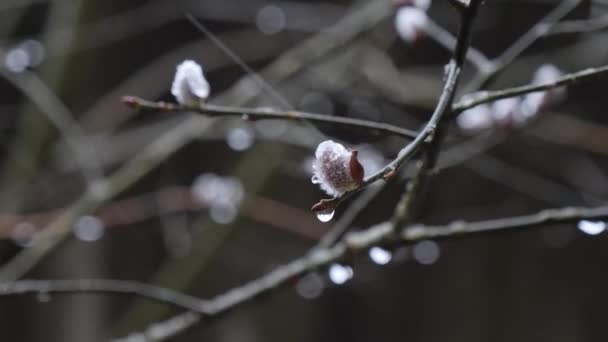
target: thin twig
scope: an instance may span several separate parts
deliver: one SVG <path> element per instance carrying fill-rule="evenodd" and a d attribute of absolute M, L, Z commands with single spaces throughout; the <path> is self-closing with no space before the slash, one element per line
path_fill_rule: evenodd
<path fill-rule="evenodd" d="M 595 68 L 589 68 L 576 72 L 564 75 L 554 81 L 538 84 L 531 84 L 494 91 L 486 91 L 480 92 L 466 96 L 452 107 L 454 113 L 459 113 L 481 104 L 494 101 L 501 99 L 522 95 L 534 92 L 545 91 L 557 87 L 569 85 L 577 82 L 590 80 L 596 77 L 602 76 L 608 72 L 608 65 Z"/>
<path fill-rule="evenodd" d="M 604 15 L 597 17 L 585 19 L 577 20 L 564 21 L 556 24 L 549 28 L 546 34 L 547 35 L 568 34 L 581 33 L 585 33 L 604 29 L 608 28 L 608 14 L 604 14 Z"/>
<path fill-rule="evenodd" d="M 395 227 L 398 227 L 411 218 L 414 204 L 419 194 L 425 186 L 426 180 L 428 179 L 429 171 L 433 169 L 437 160 L 444 134 L 444 128 L 445 124 L 442 120 L 451 110 L 452 105 L 461 71 L 464 64 L 470 41 L 470 37 L 474 20 L 481 1 L 477 0 L 471 0 L 466 8 L 462 10 L 461 26 L 454 52 L 452 57 L 448 65 L 447 77 L 442 94 L 435 110 L 425 129 L 430 128 L 434 131 L 437 129 L 437 134 L 430 135 L 428 139 L 425 138 L 424 142 L 426 143 L 424 156 L 418 165 L 417 171 L 413 178 L 409 181 L 405 192 L 395 208 L 391 221 Z"/>
<path fill-rule="evenodd" d="M 264 294 L 274 291 L 291 280 L 310 271 L 353 256 L 377 245 L 398 244 L 411 244 L 422 240 L 455 238 L 511 230 L 540 227 L 550 223 L 559 224 L 576 222 L 583 220 L 599 220 L 608 218 L 608 205 L 592 208 L 579 208 L 571 207 L 544 210 L 535 214 L 472 222 L 457 221 L 444 225 L 426 225 L 416 224 L 408 226 L 396 235 L 390 222 L 385 222 L 375 225 L 364 231 L 348 233 L 343 240 L 331 247 L 315 250 L 276 269 L 246 284 L 227 291 L 208 300 L 198 298 L 169 289 L 132 281 L 99 279 L 63 280 L 28 280 L 0 283 L 0 296 L 10 296 L 30 294 L 77 293 L 86 292 L 135 295 L 165 303 L 197 313 L 207 318 L 215 317 L 250 301 Z"/>
<path fill-rule="evenodd" d="M 174 103 L 149 101 L 135 96 L 124 96 L 123 102 L 135 108 L 161 111 L 166 112 L 193 112 L 210 116 L 229 116 L 244 117 L 244 119 L 272 119 L 295 120 L 306 120 L 314 122 L 320 122 L 336 124 L 352 127 L 370 129 L 392 134 L 407 138 L 415 138 L 418 134 L 417 132 L 386 123 L 353 118 L 289 110 L 281 110 L 270 108 L 251 108 L 228 106 L 223 106 L 204 103 L 199 105 L 182 105 Z"/>
<path fill-rule="evenodd" d="M 519 55 L 538 40 L 546 35 L 550 28 L 580 4 L 581 0 L 564 0 L 559 4 L 539 22 L 519 38 L 500 55 L 492 61 L 487 69 L 480 72 L 469 83 L 465 88 L 468 92 L 480 89 L 486 86 L 488 82 L 515 60 Z"/>

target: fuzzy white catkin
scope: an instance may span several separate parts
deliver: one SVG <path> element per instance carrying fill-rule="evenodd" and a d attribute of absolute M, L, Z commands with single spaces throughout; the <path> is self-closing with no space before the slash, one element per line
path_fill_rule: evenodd
<path fill-rule="evenodd" d="M 177 67 L 174 79 L 171 88 L 171 92 L 175 97 L 178 103 L 188 105 L 194 104 L 198 101 L 207 99 L 210 92 L 210 86 L 204 76 L 201 66 L 192 60 L 186 60 L 177 66 Z"/>
<path fill-rule="evenodd" d="M 416 39 L 427 24 L 428 18 L 426 11 L 420 8 L 411 6 L 404 6 L 399 8 L 395 17 L 395 23 L 394 21 L 395 28 L 400 37 L 407 42 L 414 42 Z"/>
<path fill-rule="evenodd" d="M 352 152 L 347 150 L 344 146 L 331 140 L 327 140 L 319 144 L 315 153 L 316 158 L 313 164 L 313 178 L 327 194 L 333 196 L 340 195 L 359 186 L 351 174 L 350 165 L 350 161 L 352 156 Z"/>

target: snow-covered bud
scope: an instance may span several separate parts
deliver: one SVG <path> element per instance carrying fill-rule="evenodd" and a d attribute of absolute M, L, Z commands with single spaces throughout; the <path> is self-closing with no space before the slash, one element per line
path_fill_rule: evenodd
<path fill-rule="evenodd" d="M 342 145 L 331 140 L 327 140 L 319 144 L 315 153 L 316 158 L 313 164 L 313 174 L 312 182 L 319 185 L 328 195 L 337 196 L 351 190 L 354 190 L 362 184 L 365 171 L 357 159 L 357 151 L 349 151 Z"/>
<path fill-rule="evenodd" d="M 186 60 L 177 66 L 177 68 L 170 92 L 176 97 L 178 103 L 186 105 L 196 104 L 197 102 L 206 100 L 210 92 L 210 86 L 203 74 L 202 67 L 192 60 Z"/>
<path fill-rule="evenodd" d="M 410 6 L 403 6 L 398 9 L 396 14 L 394 23 L 396 31 L 403 40 L 407 42 L 414 42 L 424 34 L 424 29 L 428 22 L 428 17 L 426 11 L 418 7 Z"/>

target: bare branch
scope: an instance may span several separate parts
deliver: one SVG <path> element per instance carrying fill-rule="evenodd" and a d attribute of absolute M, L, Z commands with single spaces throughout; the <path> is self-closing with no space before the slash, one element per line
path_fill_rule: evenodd
<path fill-rule="evenodd" d="M 208 305 L 204 300 L 166 288 L 134 281 L 107 279 L 74 279 L 72 280 L 25 280 L 12 282 L 0 283 L 0 296 L 35 294 L 70 294 L 82 292 L 91 293 L 100 293 L 126 295 L 133 295 L 153 300 L 187 310 L 205 314 L 204 308 Z"/>
<path fill-rule="evenodd" d="M 414 131 L 383 123 L 353 118 L 313 113 L 303 112 L 292 110 L 281 110 L 270 108 L 252 108 L 225 106 L 216 105 L 204 103 L 197 105 L 182 105 L 174 103 L 160 102 L 155 102 L 132 96 L 125 96 L 122 100 L 124 103 L 138 109 L 146 109 L 167 112 L 193 112 L 210 116 L 230 116 L 243 117 L 246 119 L 273 119 L 296 120 L 306 120 L 314 122 L 320 122 L 337 124 L 352 127 L 371 129 L 380 131 L 396 135 L 407 138 L 415 138 L 418 134 Z"/>
<path fill-rule="evenodd" d="M 424 156 L 419 164 L 415 175 L 408 183 L 406 191 L 398 203 L 394 211 L 391 221 L 395 227 L 398 227 L 411 218 L 414 204 L 419 194 L 424 187 L 429 175 L 429 171 L 433 169 L 436 163 L 444 134 L 444 122 L 441 120 L 450 113 L 456 89 L 462 68 L 464 64 L 469 45 L 473 22 L 477 13 L 481 1 L 477 0 L 471 0 L 468 5 L 461 13 L 461 26 L 454 52 L 452 57 L 448 65 L 447 77 L 443 91 L 432 117 L 421 134 L 428 130 L 432 133 L 422 141 L 426 144 Z"/>
<path fill-rule="evenodd" d="M 550 29 L 553 26 L 580 4 L 581 0 L 563 0 L 548 14 L 539 22 L 518 39 L 498 57 L 491 61 L 490 67 L 485 70 L 481 70 L 475 78 L 465 87 L 468 92 L 477 90 L 484 87 L 490 80 L 503 70 L 516 59 L 519 55 L 533 44 L 539 39 L 545 36 Z"/>
<path fill-rule="evenodd" d="M 568 34 L 581 33 L 585 33 L 604 29 L 608 27 L 608 15 L 605 14 L 598 17 L 591 18 L 587 19 L 564 21 L 556 24 L 549 28 L 546 35 Z"/>
<path fill-rule="evenodd" d="M 453 106 L 453 112 L 458 113 L 484 103 L 495 101 L 501 99 L 522 95 L 535 92 L 544 91 L 557 87 L 569 85 L 578 82 L 591 80 L 596 77 L 603 76 L 608 72 L 608 65 L 600 67 L 583 69 L 585 70 L 567 74 L 554 81 L 538 84 L 534 84 L 526 85 L 494 91 L 483 91 L 471 95 L 467 95 L 464 100 L 461 100 Z"/>
<path fill-rule="evenodd" d="M 473 222 L 457 221 L 444 225 L 435 226 L 416 224 L 405 227 L 400 233 L 396 234 L 391 222 L 384 222 L 371 227 L 365 231 L 348 233 L 344 239 L 331 247 L 313 250 L 309 253 L 278 268 L 242 286 L 237 287 L 216 296 L 208 301 L 168 289 L 131 281 L 99 279 L 65 280 L 28 280 L 0 283 L 0 296 L 11 296 L 27 294 L 78 293 L 85 292 L 136 295 L 183 308 L 201 315 L 206 318 L 211 318 L 226 312 L 250 301 L 264 294 L 274 291 L 291 280 L 310 271 L 353 256 L 377 245 L 410 244 L 418 241 L 432 239 L 445 239 L 503 231 L 539 227 L 553 223 L 571 223 L 583 220 L 599 220 L 608 218 L 608 205 L 592 208 L 579 208 L 571 207 L 544 210 L 534 214 Z M 181 326 L 182 330 L 196 323 L 199 319 L 190 319 L 188 324 Z"/>

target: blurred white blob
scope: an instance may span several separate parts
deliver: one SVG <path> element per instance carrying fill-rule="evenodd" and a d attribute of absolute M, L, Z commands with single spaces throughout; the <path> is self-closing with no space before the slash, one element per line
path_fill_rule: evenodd
<path fill-rule="evenodd" d="M 532 81 L 533 84 L 540 84 L 544 83 L 553 82 L 560 78 L 563 74 L 561 70 L 552 64 L 542 64 L 535 72 Z"/>
<path fill-rule="evenodd" d="M 379 265 L 384 265 L 388 264 L 391 260 L 392 258 L 392 254 L 390 251 L 380 247 L 376 246 L 371 248 L 370 248 L 368 253 L 371 260 L 375 263 Z"/>
<path fill-rule="evenodd" d="M 210 90 L 210 86 L 203 74 L 202 67 L 192 60 L 186 60 L 178 65 L 172 85 L 171 92 L 175 97 L 178 103 L 186 105 L 191 105 L 201 100 L 205 100 L 209 96 Z"/>
<path fill-rule="evenodd" d="M 29 39 L 22 42 L 19 47 L 27 53 L 29 61 L 29 65 L 33 67 L 40 65 L 44 60 L 46 55 L 46 51 L 43 45 L 37 40 Z"/>
<path fill-rule="evenodd" d="M 415 260 L 421 264 L 426 265 L 430 265 L 435 263 L 438 259 L 440 255 L 440 249 L 439 245 L 435 242 L 430 240 L 426 240 L 418 243 L 413 246 L 412 253 Z"/>
<path fill-rule="evenodd" d="M 537 115 L 542 108 L 550 105 L 554 105 L 564 100 L 566 95 L 566 91 L 563 87 L 546 90 L 545 91 L 532 93 L 525 95 L 520 109 L 523 120 L 528 120 Z M 536 70 L 532 79 L 532 84 L 540 84 L 554 82 L 563 74 L 555 65 L 549 64 L 543 64 Z"/>
<path fill-rule="evenodd" d="M 463 111 L 456 119 L 457 124 L 462 131 L 469 133 L 475 133 L 489 128 L 493 126 L 493 117 L 491 107 L 487 104 L 481 104 L 470 109 Z"/>
<path fill-rule="evenodd" d="M 606 229 L 606 222 L 600 221 L 594 221 L 582 220 L 578 222 L 578 229 L 585 233 L 585 234 L 592 235 L 597 235 L 605 231 Z"/>
<path fill-rule="evenodd" d="M 347 265 L 336 264 L 332 264 L 329 268 L 328 272 L 329 278 L 334 284 L 341 285 L 345 283 L 353 277 L 354 273 L 353 268 Z"/>
<path fill-rule="evenodd" d="M 263 7 L 257 12 L 256 19 L 256 24 L 258 28 L 261 32 L 265 34 L 270 35 L 276 34 L 284 30 L 286 26 L 286 15 L 283 9 L 275 5 L 268 5 Z"/>
<path fill-rule="evenodd" d="M 11 237 L 14 242 L 19 246 L 24 247 L 30 247 L 35 234 L 37 233 L 37 228 L 32 224 L 28 222 L 21 222 L 16 225 L 13 229 L 11 233 Z"/>
<path fill-rule="evenodd" d="M 513 123 L 513 117 L 518 110 L 520 105 L 521 99 L 517 97 L 507 98 L 495 101 L 491 106 L 491 111 L 492 117 L 495 122 L 500 125 L 507 125 Z"/>
<path fill-rule="evenodd" d="M 73 226 L 73 233 L 79 240 L 89 242 L 97 241 L 104 235 L 105 227 L 104 223 L 98 218 L 94 216 L 82 216 L 77 220 Z"/>
<path fill-rule="evenodd" d="M 244 197 L 244 189 L 242 184 L 238 178 L 232 177 L 224 177 L 211 173 L 206 173 L 197 177 L 193 183 L 191 190 L 193 198 L 202 203 L 208 205 L 211 219 L 220 224 L 227 224 L 235 220 L 238 214 L 238 209 Z"/>
<path fill-rule="evenodd" d="M 325 285 L 322 277 L 318 273 L 312 272 L 299 279 L 296 285 L 296 292 L 301 296 L 306 299 L 313 299 L 319 297 L 323 291 Z"/>
<path fill-rule="evenodd" d="M 417 7 L 406 6 L 398 8 L 394 23 L 396 31 L 403 40 L 407 42 L 413 42 L 419 38 L 428 22 L 428 17 L 425 10 Z"/>
<path fill-rule="evenodd" d="M 322 222 L 328 222 L 334 217 L 335 211 L 333 210 L 329 211 L 321 211 L 316 213 L 317 219 Z"/>
<path fill-rule="evenodd" d="M 4 57 L 4 66 L 10 71 L 16 73 L 20 73 L 24 71 L 29 67 L 38 66 L 44 60 L 45 54 L 45 49 L 39 41 L 29 39 L 24 41 L 8 51 Z"/>
<path fill-rule="evenodd" d="M 521 104 L 520 107 L 519 115 L 514 116 L 514 122 L 517 123 L 522 124 L 525 122 L 530 120 L 536 116 L 541 109 L 545 102 L 546 96 L 546 92 L 536 92 L 525 95 Z"/>
<path fill-rule="evenodd" d="M 249 149 L 253 145 L 255 138 L 255 132 L 248 126 L 240 126 L 229 129 L 229 130 L 226 136 L 226 142 L 230 148 L 236 151 L 243 151 Z"/>
<path fill-rule="evenodd" d="M 21 48 L 14 48 L 7 52 L 4 58 L 4 63 L 7 69 L 12 72 L 16 73 L 20 73 L 26 70 L 30 63 L 29 57 L 25 50 Z"/>

